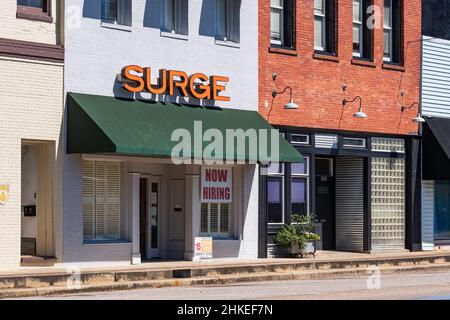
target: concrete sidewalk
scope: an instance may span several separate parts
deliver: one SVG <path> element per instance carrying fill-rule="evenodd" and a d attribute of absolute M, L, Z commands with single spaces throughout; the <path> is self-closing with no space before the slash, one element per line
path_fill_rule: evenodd
<path fill-rule="evenodd" d="M 411 259 L 423 257 L 443 257 L 450 256 L 450 250 L 436 250 L 438 251 L 417 252 L 401 251 L 397 251 L 378 253 L 353 253 L 345 252 L 323 251 L 317 252 L 315 258 L 309 255 L 304 258 L 284 258 L 262 259 L 247 260 L 237 259 L 216 259 L 197 262 L 187 261 L 178 261 L 156 260 L 145 262 L 139 265 L 113 266 L 87 267 L 80 267 L 81 272 L 106 272 L 129 271 L 155 270 L 174 269 L 190 269 L 214 267 L 223 267 L 253 265 L 258 265 L 297 264 L 309 264 L 313 262 L 348 262 L 365 260 L 369 262 L 371 261 L 375 262 L 386 259 Z M 4 270 L 0 269 L 0 277 L 4 276 L 43 275 L 58 274 L 67 272 L 67 268 L 63 267 L 35 267 L 29 266 L 27 267 L 22 267 L 12 270 Z M 75 266 L 78 264 L 74 263 L 66 266 L 68 267 Z"/>
<path fill-rule="evenodd" d="M 144 263 L 136 266 L 127 266 L 104 268 L 80 268 L 77 286 L 72 286 L 74 278 L 71 270 L 51 267 L 35 268 L 21 268 L 17 270 L 0 272 L 0 298 L 62 294 L 98 291 L 125 290 L 150 287 L 154 288 L 178 286 L 219 285 L 240 282 L 282 280 L 319 279 L 333 277 L 367 274 L 370 267 L 377 266 L 382 273 L 424 271 L 450 270 L 450 251 L 417 252 L 411 253 L 402 251 L 398 252 L 367 254 L 332 252 L 319 252 L 315 258 L 293 259 L 231 260 L 212 260 L 207 262 L 165 261 Z"/>

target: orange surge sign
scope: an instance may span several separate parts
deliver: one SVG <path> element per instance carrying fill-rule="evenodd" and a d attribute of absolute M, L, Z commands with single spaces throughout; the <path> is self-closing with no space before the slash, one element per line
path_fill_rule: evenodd
<path fill-rule="evenodd" d="M 161 69 L 159 79 L 157 86 L 151 83 L 151 67 L 142 68 L 136 65 L 130 65 L 123 68 L 121 74 L 123 78 L 128 80 L 121 85 L 124 89 L 130 92 L 135 93 L 146 91 L 156 95 L 163 94 L 174 95 L 176 89 L 181 96 L 212 100 L 223 101 L 229 102 L 231 98 L 219 94 L 226 90 L 226 85 L 229 81 L 229 77 L 219 76 L 213 76 L 209 77 L 201 73 L 196 73 L 190 76 L 182 71 Z"/>

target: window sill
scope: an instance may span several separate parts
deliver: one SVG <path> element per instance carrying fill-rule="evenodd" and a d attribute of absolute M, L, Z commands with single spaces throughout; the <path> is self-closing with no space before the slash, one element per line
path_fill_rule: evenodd
<path fill-rule="evenodd" d="M 131 26 L 128 26 L 111 23 L 103 21 L 101 21 L 101 27 L 107 28 L 109 29 L 113 29 L 122 31 L 131 32 L 132 29 Z"/>
<path fill-rule="evenodd" d="M 53 23 L 53 17 L 49 16 L 45 11 L 44 13 L 42 9 L 29 7 L 25 6 L 17 6 L 16 18 L 21 19 L 50 23 Z"/>
<path fill-rule="evenodd" d="M 392 64 L 388 63 L 383 63 L 382 68 L 384 69 L 398 71 L 403 72 L 405 71 L 405 67 L 401 65 Z"/>
<path fill-rule="evenodd" d="M 131 245 L 132 243 L 128 241 L 123 240 L 123 241 L 118 240 L 116 241 L 104 241 L 98 240 L 100 241 L 91 240 L 93 241 L 85 241 L 83 242 L 83 246 L 108 246 L 127 245 Z"/>
<path fill-rule="evenodd" d="M 174 33 L 165 31 L 161 31 L 160 34 L 161 37 L 165 37 L 175 39 L 181 40 L 188 41 L 189 37 L 188 35 Z"/>
<path fill-rule="evenodd" d="M 285 55 L 294 56 L 298 56 L 297 51 L 294 49 L 278 47 L 274 47 L 272 46 L 270 47 L 269 48 L 269 53 L 283 54 Z"/>
<path fill-rule="evenodd" d="M 320 53 L 317 52 L 313 54 L 313 58 L 315 59 L 327 61 L 339 63 L 339 57 L 330 54 Z"/>
<path fill-rule="evenodd" d="M 364 66 L 369 67 L 376 68 L 376 64 L 373 61 L 365 60 L 357 58 L 353 58 L 351 61 L 352 64 L 355 65 Z"/>
<path fill-rule="evenodd" d="M 215 40 L 215 44 L 217 45 L 229 47 L 234 48 L 240 49 L 240 43 L 233 42 L 231 41 L 227 41 L 216 39 Z"/>

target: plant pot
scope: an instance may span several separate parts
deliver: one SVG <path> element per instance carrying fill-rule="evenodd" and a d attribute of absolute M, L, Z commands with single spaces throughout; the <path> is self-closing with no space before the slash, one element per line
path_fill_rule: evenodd
<path fill-rule="evenodd" d="M 299 245 L 297 241 L 293 241 L 290 246 L 289 249 L 289 253 L 292 255 L 296 255 L 301 254 L 301 251 Z"/>
<path fill-rule="evenodd" d="M 316 241 L 307 241 L 305 250 L 301 252 L 301 257 L 303 258 L 304 255 L 311 254 L 315 257 L 316 249 Z"/>

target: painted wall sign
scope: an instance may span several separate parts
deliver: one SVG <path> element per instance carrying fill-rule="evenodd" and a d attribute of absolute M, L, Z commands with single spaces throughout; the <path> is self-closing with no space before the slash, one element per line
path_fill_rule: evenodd
<path fill-rule="evenodd" d="M 226 167 L 202 167 L 201 172 L 201 202 L 206 203 L 232 203 L 232 168 Z"/>
<path fill-rule="evenodd" d="M 126 80 L 122 84 L 122 88 L 129 92 L 136 93 L 146 91 L 152 94 L 159 95 L 161 94 L 174 95 L 177 89 L 178 94 L 185 97 L 192 97 L 198 99 L 204 99 L 229 102 L 232 99 L 220 94 L 226 90 L 226 85 L 229 81 L 229 77 L 219 76 L 207 76 L 201 73 L 197 73 L 190 75 L 182 71 L 163 69 L 159 71 L 158 85 L 152 84 L 152 71 L 150 67 L 143 68 L 136 65 L 130 65 L 123 68 L 121 72 L 122 79 Z"/>
<path fill-rule="evenodd" d="M 10 190 L 9 185 L 0 185 L 0 204 L 1 206 L 5 206 L 9 198 L 9 192 Z"/>
<path fill-rule="evenodd" d="M 213 238 L 211 237 L 196 237 L 195 240 L 194 256 L 194 260 L 212 259 L 213 257 Z"/>

